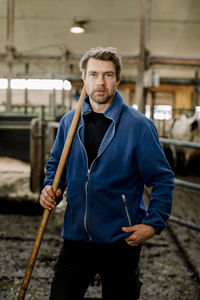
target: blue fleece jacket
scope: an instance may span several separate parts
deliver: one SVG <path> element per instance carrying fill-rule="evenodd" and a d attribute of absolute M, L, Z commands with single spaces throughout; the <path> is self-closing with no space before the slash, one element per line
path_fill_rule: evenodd
<path fill-rule="evenodd" d="M 89 171 L 87 156 L 84 144 L 84 124 L 83 115 L 92 111 L 86 96 L 82 105 L 81 115 L 75 136 L 69 154 L 60 184 L 62 190 L 67 189 L 68 202 L 65 214 L 62 235 L 63 239 L 103 243 L 109 243 L 126 238 L 129 234 L 122 232 L 121 227 L 126 226 L 131 226 L 142 223 L 154 226 L 159 234 L 165 227 L 171 211 L 174 182 L 174 175 L 170 168 L 160 144 L 156 129 L 152 121 L 133 108 L 125 104 L 117 90 L 113 101 L 103 115 L 113 120 L 104 137 L 99 148 L 97 157 L 93 162 Z M 45 185 L 51 185 L 54 177 L 61 154 L 74 114 L 74 109 L 65 114 L 61 120 L 51 156 L 46 165 L 46 174 Z M 147 210 L 142 197 L 145 185 L 152 188 L 150 201 Z"/>

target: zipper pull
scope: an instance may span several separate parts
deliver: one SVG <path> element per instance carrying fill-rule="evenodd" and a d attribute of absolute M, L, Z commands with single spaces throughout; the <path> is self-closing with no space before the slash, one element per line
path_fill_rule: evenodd
<path fill-rule="evenodd" d="M 132 225 L 129 213 L 128 209 L 127 202 L 126 198 L 124 194 L 122 194 L 122 199 L 124 206 L 128 221 L 130 228 Z"/>
<path fill-rule="evenodd" d="M 126 198 L 124 194 L 122 194 L 122 200 L 124 204 L 124 206 L 127 206 L 126 202 Z"/>
<path fill-rule="evenodd" d="M 90 169 L 89 169 L 87 174 L 86 177 L 86 181 L 87 183 L 90 175 Z"/>

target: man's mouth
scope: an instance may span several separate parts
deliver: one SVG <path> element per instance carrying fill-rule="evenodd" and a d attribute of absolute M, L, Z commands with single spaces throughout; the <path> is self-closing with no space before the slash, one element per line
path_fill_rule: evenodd
<path fill-rule="evenodd" d="M 101 93 L 105 93 L 105 90 L 97 90 L 94 92 Z"/>

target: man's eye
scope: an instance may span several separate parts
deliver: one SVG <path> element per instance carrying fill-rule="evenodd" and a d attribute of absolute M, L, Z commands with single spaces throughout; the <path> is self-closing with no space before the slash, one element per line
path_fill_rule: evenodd
<path fill-rule="evenodd" d="M 96 75 L 96 73 L 91 73 L 90 75 L 91 77 L 95 77 Z"/>
<path fill-rule="evenodd" d="M 108 77 L 112 77 L 112 73 L 107 73 L 106 76 Z"/>

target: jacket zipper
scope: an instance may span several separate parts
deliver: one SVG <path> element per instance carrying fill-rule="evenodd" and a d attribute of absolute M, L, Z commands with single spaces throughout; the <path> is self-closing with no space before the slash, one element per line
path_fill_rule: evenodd
<path fill-rule="evenodd" d="M 87 198 L 87 189 L 90 172 L 90 169 L 88 169 L 88 173 L 87 174 L 85 187 L 86 197 L 86 205 L 84 217 L 84 226 L 85 230 L 87 233 L 90 240 L 91 241 L 92 239 L 90 234 L 89 233 L 87 226 L 87 201 L 88 203 Z"/>
<path fill-rule="evenodd" d="M 86 157 L 87 163 L 87 168 L 88 170 L 86 178 L 85 189 L 86 201 L 86 205 L 84 217 L 84 228 L 91 242 L 92 239 L 87 227 L 87 196 L 88 192 L 87 191 L 89 178 L 90 174 L 90 170 L 88 166 L 88 159 L 86 150 L 84 145 L 79 135 L 79 132 L 81 128 L 83 125 L 80 128 L 79 126 L 78 132 L 78 136 L 80 143 L 82 143 Z"/>
<path fill-rule="evenodd" d="M 88 183 L 91 169 L 93 164 L 97 158 L 99 158 L 105 149 L 108 145 L 106 146 L 100 154 L 100 155 L 95 158 L 92 163 L 90 167 L 90 168 L 89 170 L 88 163 L 88 159 L 86 150 L 84 144 L 81 139 L 79 135 L 80 130 L 83 125 L 80 128 L 79 126 L 78 132 L 78 136 L 79 140 L 82 144 L 85 152 L 87 163 L 88 171 L 86 179 L 85 189 L 86 195 L 86 207 L 84 217 L 84 226 L 86 233 L 87 233 L 90 240 L 91 241 L 92 239 L 87 227 L 87 201 L 88 203 L 87 198 L 88 193 L 87 191 L 88 187 Z M 110 143 L 114 136 L 115 132 L 115 128 L 114 127 L 114 132 L 111 138 L 109 143 Z M 111 119 L 113 121 L 110 117 L 109 119 Z"/>
<path fill-rule="evenodd" d="M 131 227 L 132 225 L 129 213 L 128 209 L 127 202 L 126 198 L 124 194 L 122 194 L 122 200 L 124 205 L 125 211 L 128 221 L 129 226 Z"/>

